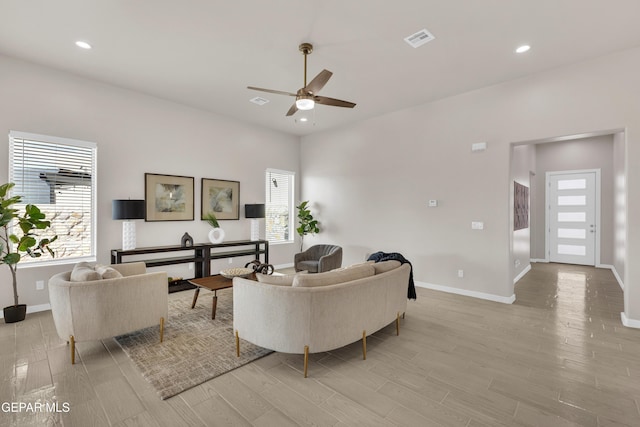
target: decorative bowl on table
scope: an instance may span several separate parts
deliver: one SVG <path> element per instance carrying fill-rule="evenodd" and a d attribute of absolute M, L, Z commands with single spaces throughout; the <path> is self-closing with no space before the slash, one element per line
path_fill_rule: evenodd
<path fill-rule="evenodd" d="M 220 271 L 220 275 L 224 276 L 223 277 L 231 279 L 235 277 L 247 277 L 251 275 L 254 271 L 253 269 L 249 268 L 228 268 L 230 269 L 225 269 Z"/>

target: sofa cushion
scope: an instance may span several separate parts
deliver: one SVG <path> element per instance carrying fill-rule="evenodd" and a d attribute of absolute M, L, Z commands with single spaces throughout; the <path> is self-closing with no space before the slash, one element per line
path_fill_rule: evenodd
<path fill-rule="evenodd" d="M 295 287 L 307 287 L 324 286 L 356 280 L 361 278 L 373 276 L 375 271 L 373 265 L 369 264 L 364 264 L 342 269 L 338 269 L 323 273 L 298 275 L 294 278 L 292 286 Z"/>
<path fill-rule="evenodd" d="M 117 270 L 110 266 L 96 264 L 95 268 L 94 268 L 97 273 L 100 274 L 101 278 L 104 279 L 120 278 L 124 276 Z"/>
<path fill-rule="evenodd" d="M 256 273 L 256 277 L 259 282 L 267 284 L 286 286 L 291 286 L 296 275 L 297 274 L 281 275 L 269 275 L 260 273 Z"/>
<path fill-rule="evenodd" d="M 385 260 L 387 261 L 383 261 L 376 263 L 372 264 L 375 270 L 375 274 L 379 274 L 392 270 L 401 266 L 401 262 L 396 260 Z"/>
<path fill-rule="evenodd" d="M 102 277 L 89 263 L 85 262 L 80 262 L 75 265 L 71 273 L 70 277 L 70 281 L 75 282 L 80 282 L 98 280 L 102 279 Z"/>

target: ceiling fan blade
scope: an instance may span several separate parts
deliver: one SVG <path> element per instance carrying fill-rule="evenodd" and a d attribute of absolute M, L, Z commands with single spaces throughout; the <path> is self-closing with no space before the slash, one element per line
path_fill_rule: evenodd
<path fill-rule="evenodd" d="M 296 103 L 294 103 L 289 110 L 286 115 L 287 116 L 291 116 L 297 112 L 298 110 Z"/>
<path fill-rule="evenodd" d="M 314 100 L 316 103 L 325 105 L 352 108 L 356 106 L 356 104 L 351 102 L 346 101 L 322 96 L 314 96 Z"/>
<path fill-rule="evenodd" d="M 325 85 L 331 77 L 333 73 L 325 69 L 324 69 L 304 88 L 305 92 L 308 92 L 312 94 L 317 94 Z"/>
<path fill-rule="evenodd" d="M 293 96 L 297 96 L 296 94 L 288 92 L 268 89 L 249 86 L 246 88 L 253 90 L 261 91 L 271 93 L 284 95 Z"/>

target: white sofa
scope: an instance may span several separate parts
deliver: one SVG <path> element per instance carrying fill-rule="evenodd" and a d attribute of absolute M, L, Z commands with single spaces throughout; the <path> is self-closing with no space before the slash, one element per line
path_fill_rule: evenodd
<path fill-rule="evenodd" d="M 267 277 L 258 275 L 259 281 L 240 278 L 233 278 L 233 316 L 237 350 L 239 356 L 239 340 L 243 339 L 262 347 L 285 353 L 304 354 L 304 376 L 307 377 L 308 354 L 336 349 L 363 339 L 363 357 L 366 358 L 366 337 L 394 321 L 399 334 L 399 317 L 405 313 L 407 304 L 407 292 L 410 269 L 410 264 L 400 265 L 399 261 L 385 261 L 378 263 L 366 263 L 318 274 L 302 274 Z"/>
<path fill-rule="evenodd" d="M 135 262 L 95 268 L 78 268 L 52 276 L 48 283 L 51 308 L 56 329 L 60 338 L 70 343 L 71 363 L 75 363 L 75 342 L 98 340 L 115 336 L 160 324 L 160 342 L 162 339 L 164 322 L 168 314 L 168 285 L 166 272 L 157 272 L 147 273 L 144 262 Z"/>

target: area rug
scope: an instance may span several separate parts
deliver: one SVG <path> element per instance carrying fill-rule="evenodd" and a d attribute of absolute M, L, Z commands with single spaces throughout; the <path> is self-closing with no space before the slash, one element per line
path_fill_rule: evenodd
<path fill-rule="evenodd" d="M 200 294 L 195 308 L 191 309 L 193 292 L 188 291 L 172 294 L 169 298 L 169 316 L 165 324 L 164 343 L 159 343 L 159 327 L 148 328 L 129 334 L 119 336 L 115 339 L 141 372 L 143 376 L 157 391 L 161 399 L 166 399 L 266 355 L 271 351 L 241 340 L 241 357 L 236 356 L 232 316 L 233 312 L 232 289 L 218 291 L 216 319 L 211 320 L 211 297 L 213 293 L 203 290 Z"/>

